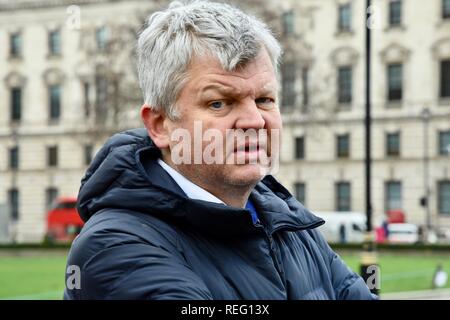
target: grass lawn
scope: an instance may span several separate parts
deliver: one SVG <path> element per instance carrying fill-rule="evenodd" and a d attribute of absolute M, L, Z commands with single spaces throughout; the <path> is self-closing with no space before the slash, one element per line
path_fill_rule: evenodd
<path fill-rule="evenodd" d="M 423 290 L 431 289 L 433 276 L 438 264 L 442 265 L 443 269 L 450 276 L 450 255 L 423 255 L 425 256 L 398 253 L 400 254 L 385 254 L 379 255 L 378 263 L 381 270 L 381 284 L 380 293 Z M 342 257 L 348 266 L 359 274 L 360 257 L 356 254 L 344 255 Z M 445 287 L 450 289 L 450 278 Z"/>
<path fill-rule="evenodd" d="M 28 257 L 0 257 L 0 299 L 61 299 L 63 294 L 65 279 L 65 272 L 66 256 L 46 256 L 43 252 L 43 256 L 37 257 L 32 256 Z"/>
<path fill-rule="evenodd" d="M 66 255 L 46 255 L 44 251 L 41 256 L 7 257 L 0 256 L 0 299 L 61 299 L 64 288 L 64 276 L 66 259 Z M 441 263 L 445 270 L 450 276 L 450 256 L 441 256 L 429 255 L 425 256 L 402 254 L 379 255 L 379 264 L 381 268 L 381 293 L 430 289 L 434 271 L 438 263 Z M 350 268 L 358 272 L 359 268 L 359 256 L 355 254 L 346 254 L 342 256 Z M 446 286 L 450 288 L 450 281 Z"/>

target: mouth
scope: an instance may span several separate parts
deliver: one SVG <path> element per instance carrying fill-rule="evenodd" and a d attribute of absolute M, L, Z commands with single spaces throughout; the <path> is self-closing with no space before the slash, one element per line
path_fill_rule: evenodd
<path fill-rule="evenodd" d="M 246 165 L 250 165 L 267 166 L 270 157 L 267 151 L 267 145 L 265 141 L 248 141 L 239 144 L 232 149 L 233 151 L 227 161 L 228 164 Z"/>
<path fill-rule="evenodd" d="M 258 144 L 252 143 L 247 143 L 247 144 L 240 146 L 236 147 L 234 150 L 234 152 L 239 152 L 252 153 L 256 152 L 256 153 L 262 150 Z"/>

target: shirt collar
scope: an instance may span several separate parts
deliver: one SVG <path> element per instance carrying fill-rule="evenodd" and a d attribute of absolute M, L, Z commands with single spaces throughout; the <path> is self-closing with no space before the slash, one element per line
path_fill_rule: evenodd
<path fill-rule="evenodd" d="M 190 181 L 177 171 L 171 167 L 162 160 L 158 159 L 158 163 L 175 181 L 184 192 L 189 198 L 194 199 L 217 203 L 224 204 L 225 203 L 212 194 L 207 191 L 199 186 Z"/>

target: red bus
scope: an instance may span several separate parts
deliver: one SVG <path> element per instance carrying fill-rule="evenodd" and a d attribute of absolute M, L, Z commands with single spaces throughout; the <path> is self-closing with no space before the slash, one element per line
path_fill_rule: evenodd
<path fill-rule="evenodd" d="M 56 199 L 54 204 L 47 214 L 47 224 L 46 241 L 51 242 L 60 242 L 58 243 L 71 242 L 76 237 L 81 230 L 84 224 L 77 211 L 76 206 L 77 199 L 73 197 L 61 197 Z"/>

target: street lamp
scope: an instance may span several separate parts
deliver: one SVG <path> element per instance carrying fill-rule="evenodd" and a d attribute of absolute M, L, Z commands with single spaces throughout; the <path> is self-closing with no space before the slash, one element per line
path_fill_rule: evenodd
<path fill-rule="evenodd" d="M 11 198 L 12 202 L 9 205 L 9 212 L 8 221 L 9 229 L 8 231 L 11 242 L 16 243 L 17 239 L 17 226 L 18 222 L 16 221 L 17 217 L 12 215 L 13 210 L 17 210 L 12 206 L 18 206 L 18 199 L 13 199 L 11 194 Z M 14 126 L 11 129 L 11 140 L 13 144 L 13 147 L 18 148 L 19 142 L 19 135 L 18 128 Z M 17 178 L 18 180 L 17 168 L 11 167 L 11 190 L 17 190 Z"/>
<path fill-rule="evenodd" d="M 421 117 L 423 121 L 423 149 L 424 147 L 423 156 L 423 176 L 424 196 L 422 199 L 421 204 L 425 207 L 426 213 L 425 218 L 426 216 L 425 226 L 426 224 L 425 237 L 427 241 L 430 235 L 432 226 L 431 225 L 430 199 L 429 176 L 429 171 L 428 138 L 428 128 L 429 122 L 431 115 L 429 108 L 425 107 L 421 113 Z"/>
<path fill-rule="evenodd" d="M 371 151 L 371 124 L 372 120 L 371 113 L 371 27 L 372 29 L 371 21 L 373 10 L 371 4 L 371 0 L 366 0 L 366 23 L 365 28 L 366 32 L 365 43 L 365 55 L 366 61 L 365 65 L 366 69 L 365 80 L 365 91 L 366 99 L 364 124 L 365 126 L 365 191 L 366 231 L 363 246 L 363 250 L 360 263 L 360 274 L 368 286 L 372 293 L 379 294 L 379 289 L 380 271 L 378 266 L 376 248 L 372 223 L 372 206 L 371 183 L 372 162 Z"/>

